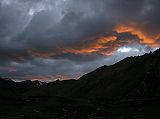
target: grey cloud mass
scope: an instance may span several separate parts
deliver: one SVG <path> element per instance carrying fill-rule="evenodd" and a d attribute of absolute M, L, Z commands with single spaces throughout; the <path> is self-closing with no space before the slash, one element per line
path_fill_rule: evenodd
<path fill-rule="evenodd" d="M 141 55 L 160 47 L 160 14 L 160 1 L 158 0 L 0 0 L 0 75 L 3 76 L 12 78 L 16 80 L 25 80 L 29 79 L 34 80 L 38 79 L 41 80 L 54 80 L 58 78 L 63 79 L 76 78 L 102 65 L 110 65 L 128 56 Z"/>

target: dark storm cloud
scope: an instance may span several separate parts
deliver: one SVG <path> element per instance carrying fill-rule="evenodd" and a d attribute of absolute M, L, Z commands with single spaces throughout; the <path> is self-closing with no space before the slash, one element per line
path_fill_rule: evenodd
<path fill-rule="evenodd" d="M 19 79 L 28 79 L 26 78 L 35 79 L 49 79 L 75 77 L 82 75 L 82 74 L 92 70 L 97 67 L 106 64 L 112 64 L 127 56 L 135 55 L 139 55 L 149 51 L 156 47 L 160 47 L 160 18 L 159 14 L 160 10 L 159 6 L 160 2 L 157 0 L 86 0 L 14 0 L 0 0 L 0 65 L 1 63 L 0 72 L 1 76 L 7 76 Z M 133 48 L 133 51 L 126 53 L 117 51 L 120 47 Z"/>

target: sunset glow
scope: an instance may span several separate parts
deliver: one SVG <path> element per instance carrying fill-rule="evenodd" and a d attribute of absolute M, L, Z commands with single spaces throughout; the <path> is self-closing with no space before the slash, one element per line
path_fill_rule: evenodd
<path fill-rule="evenodd" d="M 132 34 L 132 35 L 136 35 L 140 40 L 140 43 L 142 43 L 150 45 L 152 47 L 156 47 L 160 45 L 160 44 L 157 44 L 157 40 L 159 40 L 160 38 L 160 34 L 150 34 L 146 32 L 140 28 L 133 26 L 122 24 L 121 24 L 117 26 L 116 27 L 114 30 L 115 31 L 118 33 L 123 33 L 128 32 Z"/>
<path fill-rule="evenodd" d="M 29 55 L 34 58 L 39 58 L 37 57 L 42 58 L 50 58 L 54 56 L 54 53 L 53 52 L 43 51 L 39 51 L 35 49 L 29 49 L 28 52 Z M 21 57 L 20 56 L 20 58 L 21 58 Z"/>
<path fill-rule="evenodd" d="M 85 0 L 19 0 L 0 0 L 0 76 L 9 77 L 15 80 L 25 80 L 29 79 L 34 80 L 55 80 L 58 78 L 62 80 L 70 79 L 79 77 L 103 65 L 111 65 L 129 56 L 136 56 L 145 54 L 160 47 L 160 5 L 158 0 Z"/>
<path fill-rule="evenodd" d="M 73 48 L 67 48 L 63 50 L 64 53 L 68 53 L 79 54 L 86 54 L 100 52 L 100 54 L 105 54 L 101 52 L 101 50 L 108 48 L 107 44 L 109 44 L 115 41 L 116 41 L 117 37 L 115 36 L 108 36 L 106 37 L 101 37 L 97 38 L 94 42 L 90 44 L 86 44 L 84 47 L 75 49 Z M 110 53 L 108 54 L 109 56 L 110 54 Z M 107 52 L 106 54 L 107 56 Z"/>

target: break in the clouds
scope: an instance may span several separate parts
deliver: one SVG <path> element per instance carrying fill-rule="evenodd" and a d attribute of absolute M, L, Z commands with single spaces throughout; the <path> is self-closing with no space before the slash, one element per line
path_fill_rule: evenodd
<path fill-rule="evenodd" d="M 128 56 L 141 55 L 154 49 L 160 47 L 160 5 L 160 0 L 0 0 L 0 76 L 10 77 L 16 80 L 36 79 L 41 80 L 54 80 L 58 78 L 61 79 L 76 78 L 102 65 L 110 65 Z"/>

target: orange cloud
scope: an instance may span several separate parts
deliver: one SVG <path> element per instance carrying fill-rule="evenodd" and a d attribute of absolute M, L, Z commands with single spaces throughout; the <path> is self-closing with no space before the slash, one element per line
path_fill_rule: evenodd
<path fill-rule="evenodd" d="M 80 54 L 88 54 L 98 52 L 104 49 L 108 48 L 107 45 L 108 44 L 113 42 L 116 41 L 117 37 L 115 36 L 105 36 L 107 37 L 102 36 L 102 37 L 97 38 L 95 41 L 87 45 L 84 46 L 86 47 L 76 48 L 65 48 L 63 49 L 63 53 L 67 53 Z M 111 55 L 111 52 L 105 53 L 101 52 L 101 54 L 106 55 Z"/>
<path fill-rule="evenodd" d="M 158 47 L 160 44 L 157 43 L 157 40 L 160 39 L 160 34 L 150 34 L 146 32 L 140 28 L 137 27 L 133 25 L 129 25 L 122 24 L 118 25 L 114 28 L 114 32 L 115 31 L 118 33 L 123 33 L 128 32 L 132 34 L 132 35 L 136 35 L 140 40 L 140 43 L 147 44 L 151 46 L 152 47 Z"/>
<path fill-rule="evenodd" d="M 54 56 L 54 53 L 53 52 L 43 51 L 39 51 L 35 49 L 31 48 L 28 50 L 28 53 L 31 57 L 36 58 L 36 57 L 45 58 L 50 58 Z"/>
<path fill-rule="evenodd" d="M 115 50 L 124 45 L 127 44 L 135 42 L 128 37 L 125 37 L 125 40 L 119 40 L 119 37 L 115 34 L 113 35 L 105 36 L 101 36 L 97 38 L 91 42 L 87 44 L 87 43 L 82 46 L 76 47 L 67 47 L 58 49 L 59 53 L 64 53 L 79 54 L 83 54 L 85 55 L 95 53 L 106 56 L 109 56 L 113 54 Z M 120 24 L 116 26 L 113 30 L 114 31 L 117 33 L 123 33 L 127 32 L 133 35 L 138 37 L 140 43 L 142 44 L 146 44 L 152 47 L 159 47 L 160 45 L 158 42 L 158 41 L 160 38 L 160 34 L 152 34 L 147 32 L 141 28 L 139 27 L 134 23 L 129 23 L 131 24 Z M 57 55 L 57 50 L 55 53 L 48 51 L 40 51 L 32 48 L 28 50 L 28 54 L 33 58 L 39 57 L 42 58 L 52 58 L 52 57 Z M 19 57 L 19 59 L 24 60 L 24 58 L 23 57 Z"/>

